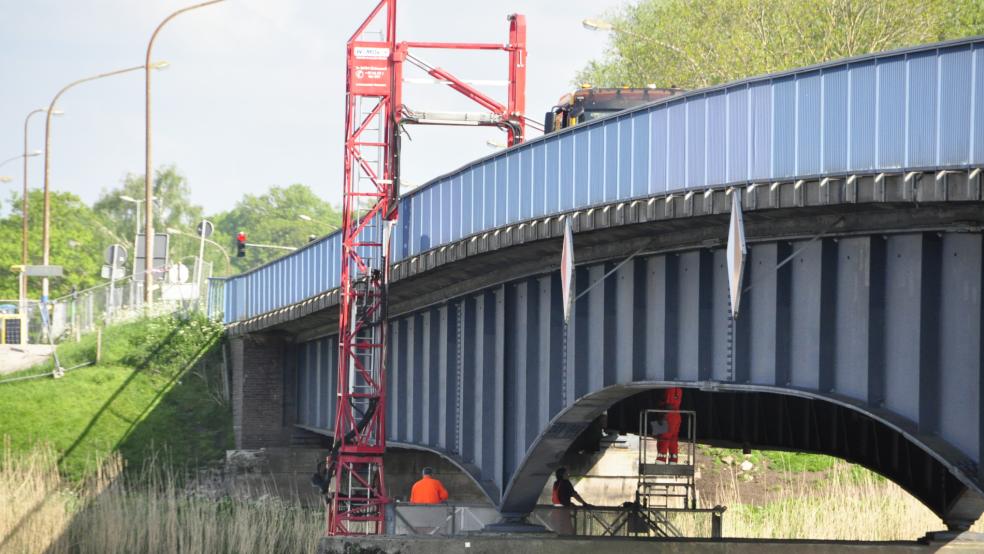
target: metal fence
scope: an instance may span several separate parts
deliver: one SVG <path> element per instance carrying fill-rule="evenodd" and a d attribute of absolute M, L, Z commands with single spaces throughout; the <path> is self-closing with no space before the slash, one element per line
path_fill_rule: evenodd
<path fill-rule="evenodd" d="M 169 282 L 165 276 L 152 290 L 152 310 L 146 310 L 144 304 L 144 284 L 142 276 L 128 276 L 51 300 L 47 307 L 48 322 L 43 318 L 40 303 L 36 301 L 21 302 L 0 300 L 0 307 L 9 306 L 10 314 L 0 314 L 0 325 L 12 325 L 10 321 L 18 321 L 17 339 L 26 327 L 25 342 L 31 344 L 46 344 L 67 339 L 76 339 L 98 327 L 144 315 L 156 315 L 183 310 L 208 310 L 210 297 L 206 296 L 213 291 L 205 284 L 210 280 L 212 265 L 205 261 L 201 274 L 201 284 L 193 282 L 183 283 Z M 12 332 L 0 337 L 0 342 L 13 343 L 10 339 Z M 167 267 L 161 271 L 166 274 Z"/>
<path fill-rule="evenodd" d="M 538 505 L 528 518 L 528 523 L 543 527 L 545 531 L 567 536 L 604 537 L 678 537 L 718 539 L 722 537 L 724 507 L 700 509 L 670 509 L 648 510 L 627 504 L 619 507 L 570 508 L 547 505 Z M 450 504 L 428 505 L 394 503 L 387 506 L 388 535 L 454 536 L 480 532 L 487 526 L 502 523 L 502 518 L 496 509 L 487 506 Z"/>
<path fill-rule="evenodd" d="M 473 163 L 436 179 L 400 198 L 400 219 L 391 238 L 394 262 L 478 233 L 539 217 L 641 197 L 713 187 L 851 175 L 933 169 L 965 169 L 984 166 L 984 38 L 980 37 L 838 61 L 692 92 L 536 139 Z M 337 232 L 277 260 L 226 281 L 224 319 L 227 323 L 250 318 L 294 303 L 339 286 L 340 236 Z"/>

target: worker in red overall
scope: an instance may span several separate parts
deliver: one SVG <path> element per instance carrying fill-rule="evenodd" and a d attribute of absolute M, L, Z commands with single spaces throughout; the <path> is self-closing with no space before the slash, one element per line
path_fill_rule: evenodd
<path fill-rule="evenodd" d="M 664 398 L 661 409 L 671 410 L 665 414 L 666 431 L 657 435 L 657 461 L 662 462 L 678 463 L 678 436 L 681 423 L 681 416 L 678 411 L 682 401 L 682 389 L 678 387 L 665 389 Z"/>

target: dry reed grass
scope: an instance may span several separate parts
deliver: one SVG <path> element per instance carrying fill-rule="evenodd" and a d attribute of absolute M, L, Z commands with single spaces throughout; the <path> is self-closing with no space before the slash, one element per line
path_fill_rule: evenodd
<path fill-rule="evenodd" d="M 728 485 L 718 487 L 714 498 L 704 498 L 702 503 L 709 507 L 717 504 L 729 506 L 724 518 L 724 535 L 731 537 L 764 538 L 798 538 L 840 540 L 869 540 L 874 541 L 913 540 L 923 536 L 929 531 L 946 529 L 942 521 L 925 506 L 899 486 L 868 471 L 842 463 L 837 463 L 820 486 L 807 480 L 803 475 L 787 474 L 787 479 L 793 483 L 782 488 L 778 499 L 763 506 L 754 506 L 743 503 L 738 484 L 738 474 L 732 468 L 732 479 Z M 979 520 L 971 530 L 984 532 L 984 521 Z"/>
<path fill-rule="evenodd" d="M 323 515 L 317 510 L 304 510 L 276 500 L 213 499 L 192 494 L 168 472 L 144 471 L 137 480 L 124 477 L 120 457 L 113 457 L 82 485 L 69 485 L 58 473 L 52 448 L 40 445 L 26 454 L 14 455 L 7 442 L 0 466 L 0 552 L 63 554 L 153 552 L 213 553 L 230 552 L 313 552 L 323 531 Z M 702 499 L 705 506 L 719 504 L 730 506 L 724 517 L 724 534 L 729 537 L 879 540 L 912 540 L 930 530 L 943 528 L 942 522 L 925 507 L 899 487 L 866 471 L 856 471 L 846 464 L 839 464 L 821 488 L 802 479 L 784 490 L 779 500 L 760 507 L 743 504 L 735 473 L 730 485 L 720 486 L 715 497 Z M 678 522 L 700 534 L 707 534 L 706 522 Z M 984 531 L 984 523 L 978 522 L 973 530 Z"/>
<path fill-rule="evenodd" d="M 121 458 L 113 457 L 83 485 L 72 487 L 59 476 L 52 450 L 48 447 L 38 447 L 26 455 L 14 456 L 7 445 L 0 468 L 0 552 L 65 554 L 155 552 L 211 553 L 234 552 L 313 552 L 323 531 L 323 513 L 290 506 L 276 499 L 246 500 L 227 498 L 216 500 L 193 494 L 177 483 L 173 474 L 147 471 L 135 479 L 123 477 Z"/>

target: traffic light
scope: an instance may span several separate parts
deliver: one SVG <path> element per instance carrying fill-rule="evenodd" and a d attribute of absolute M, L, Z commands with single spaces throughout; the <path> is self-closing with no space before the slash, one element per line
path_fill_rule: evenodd
<path fill-rule="evenodd" d="M 237 235 L 237 257 L 245 257 L 245 250 L 247 237 L 245 232 L 240 231 Z"/>

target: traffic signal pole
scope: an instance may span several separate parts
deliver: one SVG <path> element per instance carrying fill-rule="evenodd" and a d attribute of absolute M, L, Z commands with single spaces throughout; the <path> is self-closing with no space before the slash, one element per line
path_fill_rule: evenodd
<path fill-rule="evenodd" d="M 510 146 L 525 138 L 525 74 L 526 68 L 525 17 L 511 14 L 509 44 L 396 42 L 396 0 L 381 0 L 347 43 L 346 110 L 342 218 L 342 248 L 339 321 L 339 349 L 337 405 L 332 449 L 326 461 L 327 507 L 326 535 L 358 535 L 381 534 L 384 530 L 386 505 L 389 501 L 384 479 L 383 456 L 386 446 L 386 372 L 387 290 L 389 279 L 390 233 L 398 217 L 400 134 L 403 124 L 456 124 L 465 119 L 474 124 L 499 127 L 507 132 Z M 443 69 L 432 66 L 409 53 L 410 49 L 499 50 L 509 53 L 509 94 L 505 106 Z M 405 63 L 411 64 L 480 105 L 485 111 L 479 114 L 451 114 L 444 112 L 415 112 L 403 103 L 402 88 Z"/>

